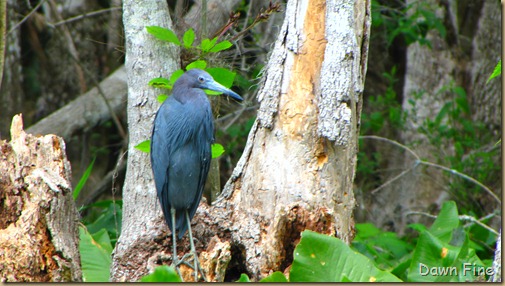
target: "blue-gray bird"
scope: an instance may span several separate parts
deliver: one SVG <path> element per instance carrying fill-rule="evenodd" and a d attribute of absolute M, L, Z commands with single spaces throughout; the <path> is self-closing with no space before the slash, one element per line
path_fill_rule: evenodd
<path fill-rule="evenodd" d="M 214 121 L 209 100 L 203 89 L 207 89 L 221 92 L 239 101 L 243 100 L 238 94 L 226 88 L 214 80 L 211 75 L 201 69 L 191 69 L 183 74 L 175 83 L 172 90 L 172 95 L 168 97 L 157 112 L 154 122 L 151 141 L 151 163 L 158 197 L 167 223 L 172 233 L 173 245 L 173 262 L 177 269 L 179 263 L 176 250 L 176 231 L 180 240 L 189 228 L 189 235 L 194 262 L 195 282 L 197 279 L 199 265 L 193 241 L 190 222 L 195 213 L 201 199 L 208 173 L 211 159 L 211 145 L 214 141 Z"/>

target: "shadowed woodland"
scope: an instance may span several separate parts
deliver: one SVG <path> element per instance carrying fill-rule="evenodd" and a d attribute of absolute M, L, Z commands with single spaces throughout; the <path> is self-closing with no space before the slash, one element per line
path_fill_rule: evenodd
<path fill-rule="evenodd" d="M 502 116 L 501 75 L 490 78 L 499 61 L 501 74 L 501 6 L 500 1 L 408 0 L 349 1 L 370 18 L 369 34 L 364 27 L 357 57 L 365 60 L 359 68 L 364 88 L 353 86 L 342 102 L 353 107 L 349 141 L 339 141 L 344 135 L 332 137 L 314 126 L 324 121 L 322 105 L 314 105 L 315 124 L 307 124 L 283 107 L 295 90 L 316 96 L 292 108 L 323 102 L 324 71 L 328 47 L 301 36 L 298 44 L 289 41 L 299 15 L 304 15 L 304 31 L 325 31 L 324 11 L 333 11 L 318 1 L 243 0 L 167 1 L 169 14 L 163 20 L 180 40 L 192 28 L 195 36 L 193 47 L 177 46 L 160 41 L 143 29 L 148 47 L 159 45 L 170 58 L 157 57 L 159 50 L 136 51 L 140 54 L 153 54 L 151 62 L 138 62 L 152 74 L 169 80 L 174 71 L 187 68 L 200 59 L 209 68 L 223 68 L 234 73 L 232 89 L 245 99 L 241 105 L 223 97 L 209 96 L 215 120 L 215 140 L 225 148 L 223 154 L 213 159 L 200 208 L 192 222 L 195 226 L 196 247 L 208 268 L 207 281 L 243 281 L 245 273 L 254 282 L 262 279 L 278 272 L 295 282 L 293 253 L 301 239 L 300 234 L 305 228 L 335 237 L 370 259 L 376 268 L 390 272 L 403 281 L 424 281 L 399 265 L 421 252 L 420 236 L 450 202 L 457 221 L 453 231 L 467 238 L 465 244 L 485 267 L 494 267 L 496 246 L 501 239 L 502 156 L 501 151 Z M 3 74 L 0 89 L 0 134 L 2 155 L 0 169 L 0 248 L 9 249 L 1 260 L 0 281 L 83 281 L 137 281 L 161 265 L 170 265 L 171 239 L 155 198 L 130 209 L 152 207 L 136 214 L 123 208 L 128 206 L 124 192 L 133 188 L 126 171 L 134 151 L 136 164 L 146 164 L 146 156 L 129 141 L 152 129 L 152 113 L 137 118 L 145 118 L 137 133 L 128 118 L 131 114 L 131 78 L 138 77 L 124 61 L 129 33 L 125 15 L 131 1 L 111 0 L 76 1 L 70 0 L 3 1 Z M 42 179 L 58 174 L 64 180 L 54 185 L 74 196 L 73 202 L 58 203 L 64 217 L 76 217 L 70 228 L 59 222 L 26 233 L 39 242 L 61 226 L 63 235 L 79 239 L 68 249 L 80 252 L 70 260 L 82 262 L 82 269 L 56 272 L 55 262 L 35 274 L 28 269 L 14 273 L 25 262 L 39 255 L 42 266 L 56 247 L 41 242 L 42 254 L 32 253 L 23 259 L 11 240 L 23 241 L 23 231 L 11 229 L 29 205 L 40 213 L 32 222 L 49 221 L 54 211 L 27 202 L 32 173 L 22 171 L 31 166 L 46 172 Z M 299 154 L 294 144 L 278 150 L 268 131 L 291 129 L 290 138 L 313 146 L 313 160 L 294 168 L 289 154 Z M 129 248 L 117 243 L 128 222 L 149 212 L 151 217 L 137 233 L 146 232 Z M 335 183 L 342 192 L 327 199 L 324 189 L 310 189 L 309 179 L 296 175 L 321 171 L 326 164 L 331 165 L 321 180 Z M 102 273 L 89 271 L 82 242 L 104 242 Z M 151 97 L 134 103 L 157 111 L 160 94 L 170 95 L 170 90 L 149 85 L 149 78 L 139 86 Z M 198 45 L 216 37 L 233 45 L 223 51 L 202 53 Z M 138 189 L 152 187 L 152 179 L 136 179 Z M 63 191 L 51 197 L 40 200 L 49 206 L 64 195 Z M 306 188 L 298 202 L 290 196 L 293 189 Z M 495 275 L 476 275 L 470 279 L 482 281 L 497 279 Z M 180 256 L 190 248 L 187 237 L 181 239 Z M 17 146 L 38 146 L 21 157 Z M 274 61 L 281 47 L 288 51 L 283 61 Z M 286 204 L 270 210 L 256 206 L 271 203 Z M 139 258 L 124 266 L 129 253 L 139 253 Z M 294 52 L 294 72 L 289 73 L 290 52 Z M 275 65 L 283 67 L 281 77 L 275 77 Z M 53 163 L 66 156 L 63 164 L 44 163 L 42 157 Z M 44 144 L 58 146 L 56 151 L 45 150 Z M 338 152 L 346 152 L 344 163 L 338 160 Z M 162 26 L 147 19 L 143 26 Z M 250 228 L 248 234 L 234 228 Z M 341 88 L 335 82 L 328 89 Z M 269 102 L 277 93 L 281 99 Z M 241 212 L 250 203 L 252 210 Z M 147 164 L 142 172 L 152 172 Z M 57 136 L 43 140 L 48 133 Z M 146 196 L 156 191 L 145 190 Z"/>

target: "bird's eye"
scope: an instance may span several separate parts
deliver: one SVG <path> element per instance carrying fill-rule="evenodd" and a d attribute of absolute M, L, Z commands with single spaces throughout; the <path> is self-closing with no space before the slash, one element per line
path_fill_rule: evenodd
<path fill-rule="evenodd" d="M 199 76 L 198 79 L 199 82 L 204 82 L 205 80 L 203 76 Z"/>

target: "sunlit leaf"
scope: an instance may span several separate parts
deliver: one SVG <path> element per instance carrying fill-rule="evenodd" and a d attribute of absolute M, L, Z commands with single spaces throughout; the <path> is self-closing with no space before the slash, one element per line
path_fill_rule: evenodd
<path fill-rule="evenodd" d="M 190 28 L 184 33 L 183 38 L 183 43 L 185 48 L 187 49 L 191 47 L 193 43 L 195 38 L 195 34 L 192 28 Z"/>
<path fill-rule="evenodd" d="M 220 157 L 225 151 L 224 147 L 220 144 L 219 143 L 215 143 L 211 145 L 211 152 L 213 160 L 215 158 L 216 158 Z"/>
<path fill-rule="evenodd" d="M 228 49 L 233 45 L 232 43 L 226 40 L 225 40 L 218 43 L 209 50 L 209 52 L 217 52 Z"/>
<path fill-rule="evenodd" d="M 164 94 L 160 94 L 159 96 L 158 94 L 157 100 L 158 102 L 163 103 L 168 97 L 168 95 Z"/>
<path fill-rule="evenodd" d="M 87 181 L 92 170 L 96 158 L 96 156 L 88 166 L 78 183 L 74 189 L 73 194 L 73 199 L 76 200 L 80 192 Z"/>
<path fill-rule="evenodd" d="M 182 282 L 181 278 L 178 275 L 174 268 L 166 265 L 162 265 L 155 268 L 154 272 L 141 278 L 139 282 Z"/>
<path fill-rule="evenodd" d="M 168 42 L 173 43 L 179 46 L 181 45 L 181 44 L 176 34 L 172 31 L 168 29 L 162 27 L 156 26 L 146 26 L 146 28 L 147 32 L 159 39 Z"/>
<path fill-rule="evenodd" d="M 145 140 L 147 141 L 144 141 L 133 147 L 143 152 L 149 153 L 150 151 L 150 140 Z"/>
<path fill-rule="evenodd" d="M 79 244 L 79 250 L 81 258 L 81 263 L 83 278 L 84 282 L 109 282 L 112 247 L 106 230 L 104 229 L 92 235 L 85 228 L 81 226 L 79 230 L 80 239 Z"/>
<path fill-rule="evenodd" d="M 195 68 L 202 69 L 202 70 L 206 68 L 207 64 L 208 63 L 204 60 L 199 60 L 192 62 L 186 66 L 186 70 L 194 69 Z"/>
<path fill-rule="evenodd" d="M 168 79 L 159 77 L 161 78 L 155 78 L 150 80 L 148 84 L 150 86 L 152 86 L 158 88 L 162 88 L 171 89 L 173 85 Z"/>

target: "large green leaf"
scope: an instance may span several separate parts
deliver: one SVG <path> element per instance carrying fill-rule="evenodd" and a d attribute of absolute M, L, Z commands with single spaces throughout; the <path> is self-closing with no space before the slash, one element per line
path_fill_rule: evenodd
<path fill-rule="evenodd" d="M 475 265 L 482 267 L 483 264 L 476 255 L 474 250 L 468 248 L 468 237 L 466 237 L 462 246 L 454 246 L 434 236 L 429 230 L 421 234 L 413 254 L 409 270 L 408 277 L 408 282 L 457 282 L 472 281 L 476 278 L 472 271 L 467 269 L 469 264 L 471 266 Z"/>
<path fill-rule="evenodd" d="M 444 203 L 440 212 L 435 221 L 429 229 L 430 232 L 436 237 L 442 241 L 447 243 L 451 240 L 453 231 L 459 226 L 459 221 L 458 212 L 455 201 L 449 201 Z"/>
<path fill-rule="evenodd" d="M 352 250 L 340 239 L 306 230 L 302 233 L 302 237 L 294 252 L 294 258 L 290 274 L 290 282 L 340 282 L 344 281 L 361 282 L 402 282 L 398 278 L 390 273 L 376 268 L 373 262 L 363 255 Z"/>
<path fill-rule="evenodd" d="M 178 275 L 174 268 L 166 265 L 162 265 L 155 268 L 154 272 L 141 278 L 139 282 L 182 282 L 181 278 Z"/>
<path fill-rule="evenodd" d="M 224 68 L 207 68 L 206 70 L 214 79 L 215 80 L 227 88 L 230 88 L 233 84 L 236 74 L 236 73 Z"/>
<path fill-rule="evenodd" d="M 119 204 L 111 202 L 94 221 L 86 225 L 87 230 L 91 233 L 97 233 L 103 229 L 107 230 L 107 231 L 110 236 L 110 240 L 114 245 L 121 231 L 122 214 L 122 210 Z"/>
<path fill-rule="evenodd" d="M 168 29 L 162 27 L 156 26 L 146 26 L 146 28 L 147 32 L 159 39 L 168 42 L 173 43 L 179 46 L 181 45 L 181 44 L 176 34 L 172 31 Z"/>
<path fill-rule="evenodd" d="M 107 231 L 103 229 L 92 235 L 82 225 L 79 229 L 80 239 L 79 248 L 81 259 L 81 264 L 84 282 L 109 282 L 109 272 L 111 261 L 112 246 Z"/>

